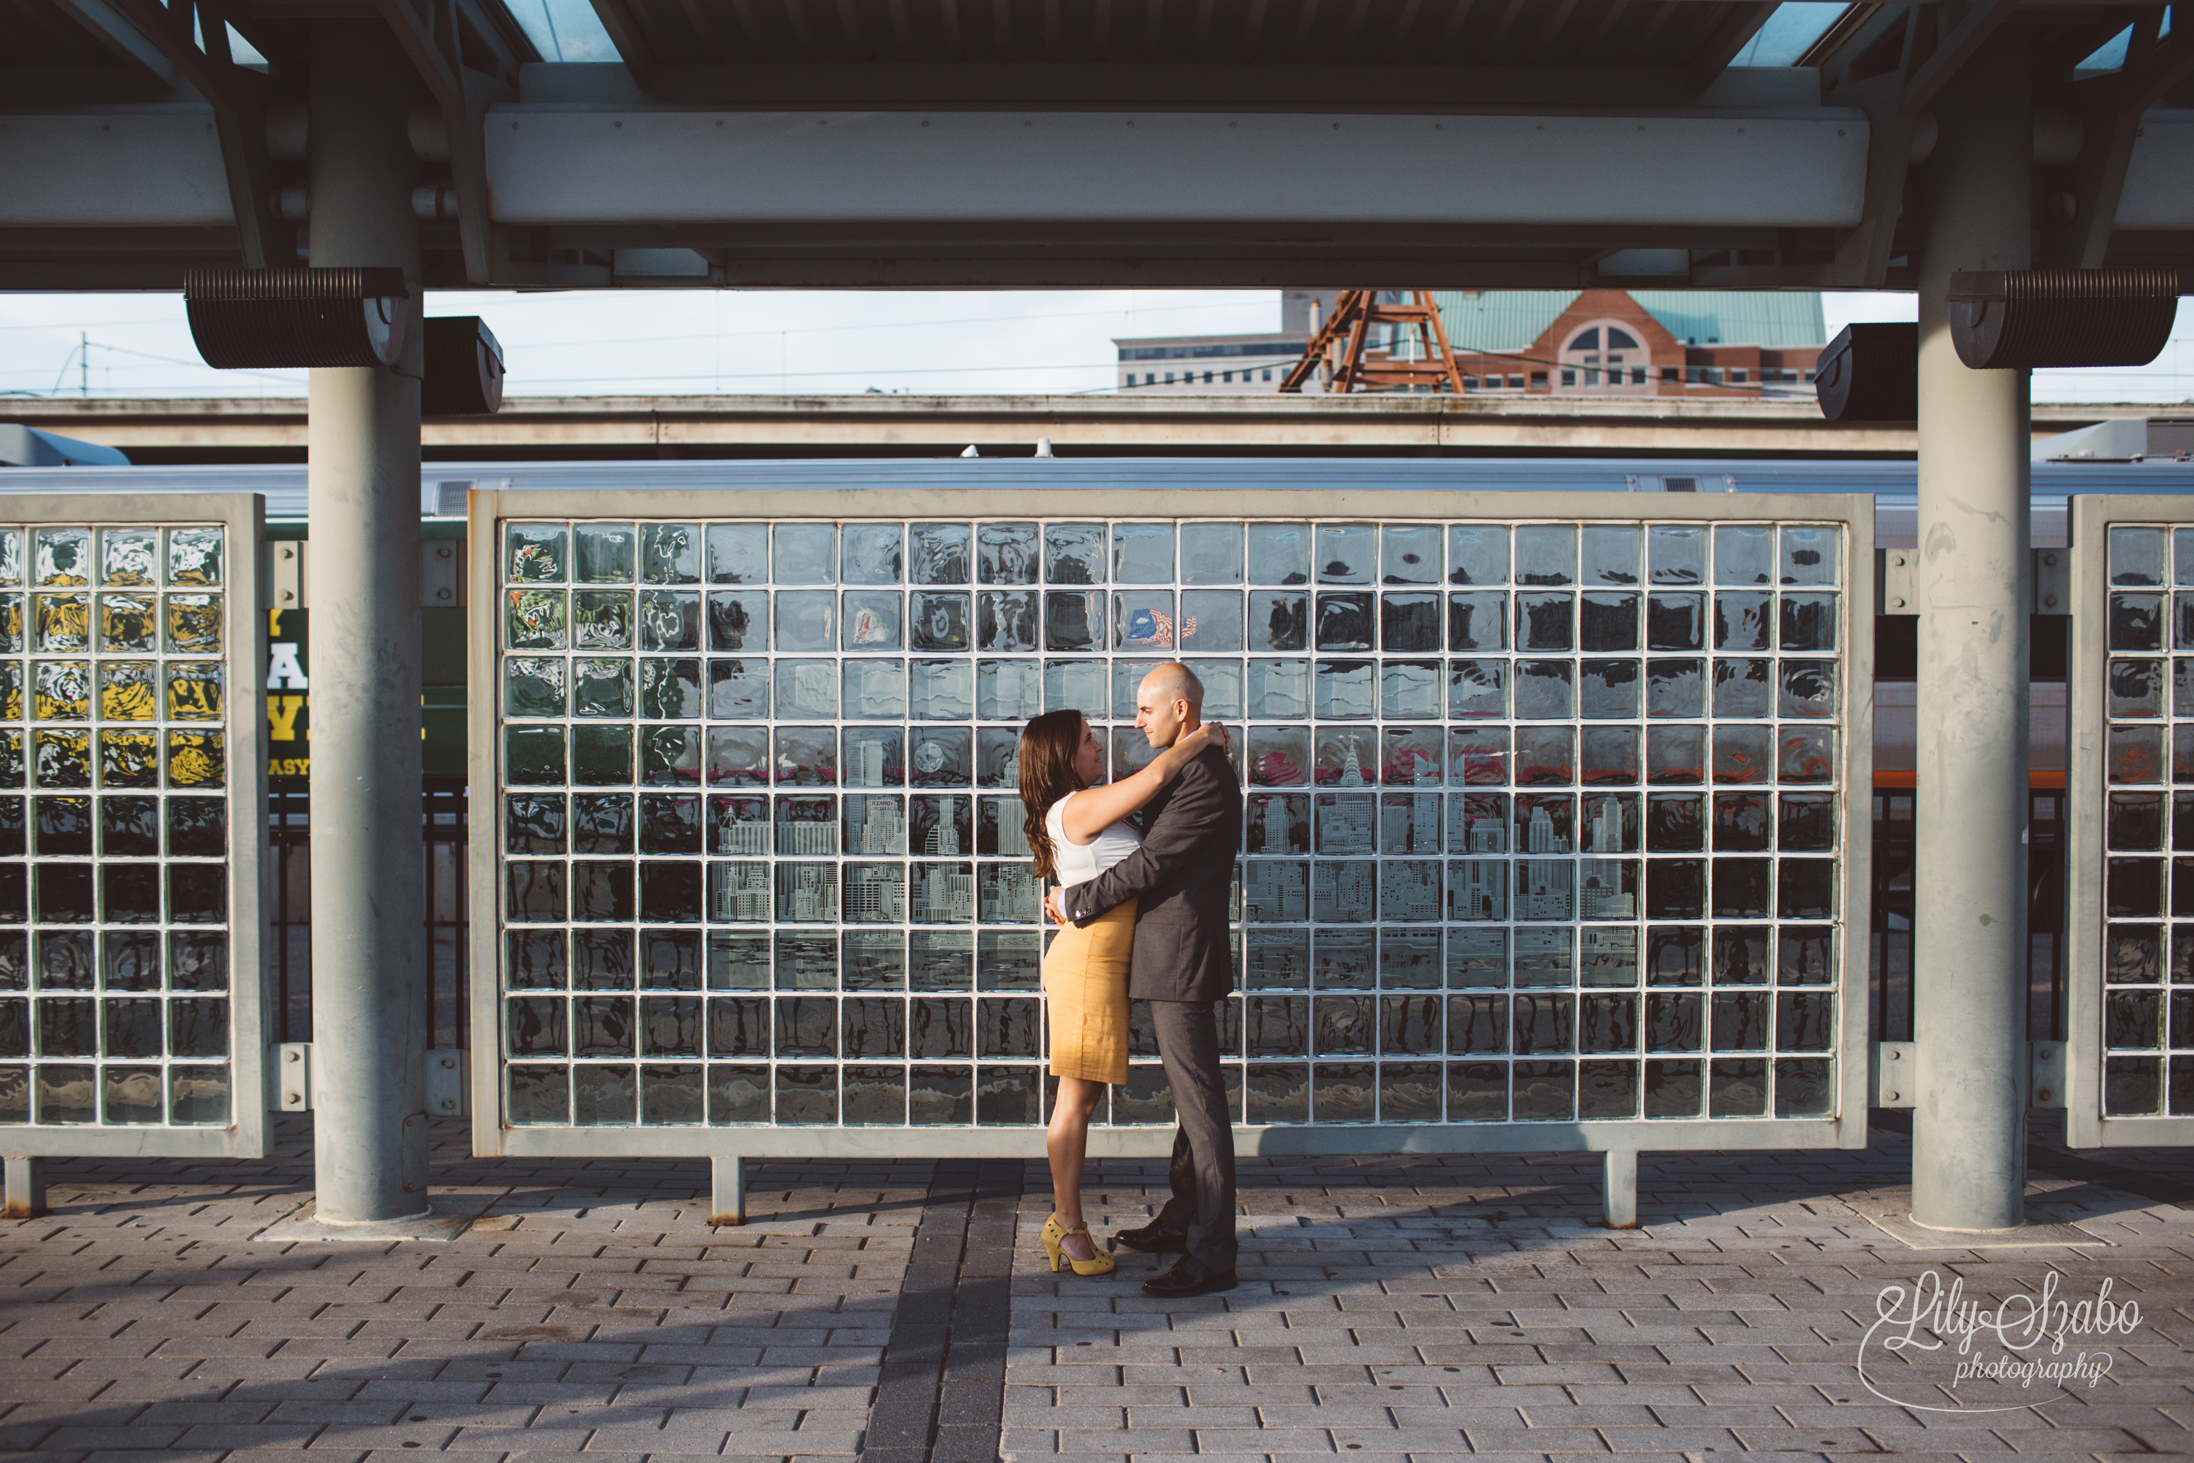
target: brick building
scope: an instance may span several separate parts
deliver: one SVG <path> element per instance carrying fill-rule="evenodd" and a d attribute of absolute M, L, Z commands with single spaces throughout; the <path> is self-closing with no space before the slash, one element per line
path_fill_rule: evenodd
<path fill-rule="evenodd" d="M 1819 295 L 1767 292 L 1591 290 L 1579 291 L 1441 291 L 1434 295 L 1469 392 L 1595 396 L 1691 396 L 1705 399 L 1810 394 L 1816 357 L 1826 341 Z M 1118 339 L 1118 388 L 1142 395 L 1260 394 L 1273 391 L 1310 340 L 1313 304 L 1322 319 L 1340 293 L 1337 288 L 1283 291 L 1281 330 L 1264 334 Z M 1387 354 L 1389 343 L 1376 342 L 1373 358 Z"/>

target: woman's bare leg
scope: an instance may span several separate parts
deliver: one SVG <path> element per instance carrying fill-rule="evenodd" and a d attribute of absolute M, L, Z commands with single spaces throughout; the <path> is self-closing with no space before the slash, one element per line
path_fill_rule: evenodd
<path fill-rule="evenodd" d="M 1054 1212 L 1064 1229 L 1081 1229 L 1086 1223 L 1081 1204 L 1081 1181 L 1086 1156 L 1087 1130 L 1096 1105 L 1102 1096 L 1104 1084 L 1079 1078 L 1061 1077 L 1047 1134 L 1047 1151 L 1054 1193 Z M 1091 1238 L 1078 1234 L 1064 1241 L 1061 1248 L 1076 1259 L 1087 1261 L 1095 1256 Z"/>

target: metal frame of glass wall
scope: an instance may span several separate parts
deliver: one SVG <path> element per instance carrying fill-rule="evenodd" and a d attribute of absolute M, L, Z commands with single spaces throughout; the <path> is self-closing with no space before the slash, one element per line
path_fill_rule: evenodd
<path fill-rule="evenodd" d="M 2068 959 L 2065 1072 L 2068 1142 L 2075 1147 L 2194 1144 L 2194 505 L 2170 496 L 2075 496 L 2073 510 L 2066 875 Z"/>
<path fill-rule="evenodd" d="M 1177 656 L 1196 668 L 1247 772 L 1238 990 L 1226 1004 L 1227 1075 L 1246 1153 L 1864 1146 L 1872 707 L 1872 501 L 1866 497 L 1303 491 L 784 491 L 478 492 L 471 504 L 473 890 L 473 1004 L 475 1152 L 485 1155 L 1037 1155 L 1043 1148 L 1041 929 L 1011 762 L 1021 724 L 1046 706 L 1084 709 L 1123 770 L 1151 755 L 1130 724 L 1142 668 Z M 1172 1140 L 1163 1076 L 1145 1034 L 1090 1139 L 1097 1154 L 1162 1155 Z"/>
<path fill-rule="evenodd" d="M 11 1156 L 263 1156 L 267 1145 L 262 879 L 266 794 L 261 695 L 266 633 L 260 598 L 263 501 L 258 495 L 159 494 L 10 497 L 0 515 L 0 1114 L 0 1150 Z"/>

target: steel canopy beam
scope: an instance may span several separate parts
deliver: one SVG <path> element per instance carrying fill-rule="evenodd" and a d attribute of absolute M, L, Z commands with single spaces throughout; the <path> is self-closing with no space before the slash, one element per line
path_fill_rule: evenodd
<path fill-rule="evenodd" d="M 1423 116 L 1056 113 L 761 113 L 668 109 L 554 108 L 520 104 L 495 110 L 486 141 L 495 220 L 528 225 L 906 221 L 1075 225 L 1099 220 L 1183 224 L 1284 220 L 1299 228 L 1372 219 L 1399 224 L 1581 224 L 1804 228 L 1850 227 L 1861 215 L 1868 129 L 1863 113 Z"/>

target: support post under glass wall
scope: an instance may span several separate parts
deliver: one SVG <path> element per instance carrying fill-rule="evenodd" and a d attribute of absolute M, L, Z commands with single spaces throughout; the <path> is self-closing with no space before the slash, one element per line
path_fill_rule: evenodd
<path fill-rule="evenodd" d="M 1990 42 L 1933 105 L 1942 132 L 1920 180 L 1923 241 L 1919 294 L 1918 427 L 1919 618 L 1918 623 L 1914 1029 L 1920 1072 L 1913 1131 L 1913 1218 L 1923 1225 L 1956 1230 L 2002 1230 L 2023 1224 L 2029 719 L 2029 375 L 2023 370 L 1971 371 L 1956 356 L 1946 294 L 1954 270 L 2023 270 L 2029 262 L 2032 135 L 2025 41 L 2009 32 Z"/>

